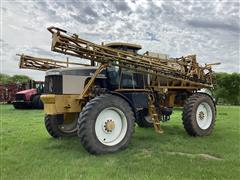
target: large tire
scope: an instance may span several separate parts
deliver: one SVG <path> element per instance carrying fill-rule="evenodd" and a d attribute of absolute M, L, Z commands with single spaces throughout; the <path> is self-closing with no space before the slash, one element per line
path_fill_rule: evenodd
<path fill-rule="evenodd" d="M 17 109 L 31 109 L 31 105 L 26 104 L 22 103 L 13 103 L 14 108 Z"/>
<path fill-rule="evenodd" d="M 38 109 L 43 109 L 44 107 L 44 105 L 40 97 L 42 95 L 39 95 L 38 104 Z"/>
<path fill-rule="evenodd" d="M 37 109 L 38 103 L 38 99 L 37 95 L 33 95 L 31 98 L 31 102 L 32 106 L 33 109 Z"/>
<path fill-rule="evenodd" d="M 196 93 L 192 95 L 186 100 L 183 110 L 182 117 L 184 127 L 187 133 L 191 136 L 203 136 L 211 134 L 212 131 L 214 127 L 215 123 L 216 112 L 215 105 L 212 99 L 209 95 L 201 93 Z"/>
<path fill-rule="evenodd" d="M 66 117 L 64 120 L 64 116 L 63 114 L 57 115 L 46 115 L 45 118 L 45 126 L 48 132 L 53 138 L 57 138 L 69 136 L 73 136 L 77 135 L 77 121 L 78 117 L 77 113 L 73 115 L 77 117 L 73 119 L 72 122 L 67 122 Z"/>
<path fill-rule="evenodd" d="M 153 122 L 151 121 L 151 117 L 148 112 L 148 109 L 144 109 L 139 112 L 138 113 L 138 117 L 136 121 L 136 123 L 137 123 L 139 127 L 144 128 L 152 128 L 153 126 Z"/>
<path fill-rule="evenodd" d="M 15 103 L 13 103 L 14 108 L 17 109 L 22 109 L 24 108 L 20 105 Z"/>
<path fill-rule="evenodd" d="M 35 95 L 32 99 L 32 107 L 35 109 L 43 109 L 43 105 L 44 107 L 43 103 L 40 98 L 40 95 Z"/>
<path fill-rule="evenodd" d="M 88 102 L 82 110 L 79 117 L 78 124 L 78 133 L 81 142 L 84 147 L 89 153 L 94 154 L 101 154 L 110 153 L 127 148 L 134 130 L 134 123 L 135 119 L 131 108 L 125 100 L 120 97 L 114 95 L 107 94 L 96 97 Z"/>

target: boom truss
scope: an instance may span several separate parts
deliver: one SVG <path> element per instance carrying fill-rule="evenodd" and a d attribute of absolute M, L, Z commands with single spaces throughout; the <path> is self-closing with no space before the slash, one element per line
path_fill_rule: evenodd
<path fill-rule="evenodd" d="M 86 59 L 103 64 L 106 64 L 110 66 L 118 66 L 138 72 L 152 75 L 151 78 L 156 80 L 152 82 L 151 86 L 161 87 L 160 79 L 166 79 L 168 84 L 164 85 L 168 88 L 183 88 L 198 89 L 206 87 L 212 87 L 212 71 L 210 66 L 200 67 L 196 60 L 196 55 L 192 55 L 184 57 L 179 58 L 163 59 L 151 56 L 145 54 L 141 55 L 134 53 L 129 52 L 111 48 L 103 45 L 98 45 L 89 41 L 79 38 L 79 36 L 75 34 L 70 34 L 66 31 L 55 27 L 49 27 L 48 29 L 52 34 L 52 51 L 53 51 L 73 56 Z"/>
<path fill-rule="evenodd" d="M 69 67 L 69 65 L 87 66 L 87 64 L 76 63 L 74 62 L 65 61 L 61 61 L 45 58 L 35 57 L 22 54 L 23 55 L 18 54 L 16 55 L 20 56 L 19 68 L 25 69 L 29 69 L 36 70 L 45 71 L 50 69 L 61 68 L 65 68 Z"/>

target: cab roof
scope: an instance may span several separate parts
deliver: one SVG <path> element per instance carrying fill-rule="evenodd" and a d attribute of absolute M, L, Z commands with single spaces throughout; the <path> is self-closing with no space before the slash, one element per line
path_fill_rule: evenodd
<path fill-rule="evenodd" d="M 141 45 L 129 43 L 119 42 L 111 42 L 113 43 L 108 43 L 104 44 L 104 46 L 113 48 L 120 47 L 126 47 L 130 49 L 138 50 L 142 49 Z"/>

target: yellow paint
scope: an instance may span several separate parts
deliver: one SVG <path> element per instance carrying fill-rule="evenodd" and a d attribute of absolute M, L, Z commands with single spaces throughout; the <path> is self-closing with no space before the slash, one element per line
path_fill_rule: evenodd
<path fill-rule="evenodd" d="M 44 112 L 49 115 L 60 114 L 68 113 L 79 112 L 81 111 L 81 107 L 82 101 L 80 101 L 77 99 L 79 95 L 58 95 L 48 94 L 46 95 L 41 95 L 41 100 L 43 101 L 44 105 Z"/>

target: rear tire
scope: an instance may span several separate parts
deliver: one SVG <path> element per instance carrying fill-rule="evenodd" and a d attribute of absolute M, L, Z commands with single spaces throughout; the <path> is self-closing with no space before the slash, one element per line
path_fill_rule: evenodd
<path fill-rule="evenodd" d="M 92 154 L 99 154 L 110 153 L 127 148 L 134 130 L 134 122 L 135 118 L 131 108 L 125 100 L 120 97 L 114 95 L 106 94 L 96 97 L 88 102 L 82 110 L 79 117 L 78 124 L 79 127 L 78 132 L 79 137 L 82 144 L 87 151 Z"/>
<path fill-rule="evenodd" d="M 76 119 L 69 123 L 66 122 L 66 117 L 64 121 L 64 115 L 62 114 L 58 115 L 46 115 L 45 118 L 45 125 L 46 129 L 50 135 L 54 138 L 57 138 L 69 136 L 75 136 L 77 134 L 77 113 L 76 115 Z M 66 127 L 65 129 L 62 127 L 66 126 L 65 127 L 68 125 L 69 128 L 67 129 Z M 73 124 L 70 124 L 71 123 Z"/>
<path fill-rule="evenodd" d="M 32 107 L 35 109 L 43 109 L 43 103 L 40 98 L 40 95 L 35 95 L 32 99 Z"/>
<path fill-rule="evenodd" d="M 186 100 L 183 110 L 182 117 L 184 127 L 187 133 L 191 136 L 203 136 L 211 134 L 215 124 L 215 121 L 216 111 L 214 103 L 211 97 L 206 94 L 200 93 L 195 93 Z"/>

